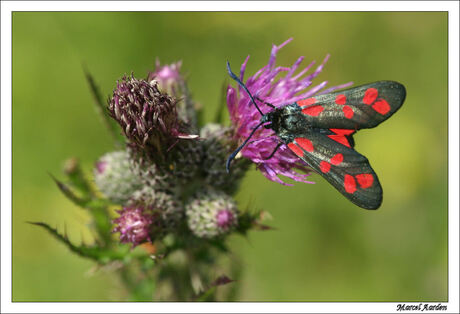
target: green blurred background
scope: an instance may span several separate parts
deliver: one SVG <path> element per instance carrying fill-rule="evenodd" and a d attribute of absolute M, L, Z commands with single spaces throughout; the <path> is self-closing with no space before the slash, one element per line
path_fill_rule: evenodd
<path fill-rule="evenodd" d="M 57 189 L 47 172 L 60 176 L 63 161 L 72 156 L 79 157 L 86 171 L 90 172 L 94 161 L 112 148 L 111 138 L 94 109 L 92 99 L 82 71 L 82 63 L 91 71 L 106 96 L 111 93 L 118 78 L 132 71 L 140 78 L 153 68 L 156 56 L 163 64 L 181 60 L 194 98 L 204 106 L 206 121 L 210 121 L 218 107 L 222 84 L 227 78 L 225 61 L 230 60 L 235 69 L 249 53 L 248 73 L 253 73 L 267 63 L 272 43 L 279 44 L 292 36 L 295 40 L 279 52 L 278 65 L 291 65 L 300 54 L 306 56 L 305 65 L 314 60 L 321 62 L 328 52 L 332 57 L 316 81 L 328 80 L 330 86 L 354 80 L 355 85 L 387 79 L 400 81 L 407 87 L 408 97 L 402 109 L 387 122 L 375 129 L 361 132 L 356 136 L 357 150 L 368 157 L 379 176 L 385 191 L 383 206 L 377 211 L 367 211 L 354 206 L 321 178 L 314 174 L 315 185 L 297 183 L 294 187 L 286 187 L 266 180 L 259 172 L 251 170 L 236 197 L 241 207 L 251 206 L 271 213 L 274 219 L 268 222 L 277 229 L 265 232 L 251 232 L 247 239 L 235 235 L 229 240 L 245 273 L 239 283 L 239 301 L 447 301 L 447 13 L 407 13 L 372 12 L 350 13 L 232 13 L 135 13 L 37 13 L 15 12 L 13 19 L 13 301 L 95 301 L 118 300 L 120 287 L 110 272 L 100 271 L 91 275 L 92 262 L 75 256 L 41 229 L 28 225 L 25 221 L 43 221 L 68 232 L 73 242 L 90 241 L 89 233 L 83 226 L 87 218 L 84 212 L 72 205 Z"/>

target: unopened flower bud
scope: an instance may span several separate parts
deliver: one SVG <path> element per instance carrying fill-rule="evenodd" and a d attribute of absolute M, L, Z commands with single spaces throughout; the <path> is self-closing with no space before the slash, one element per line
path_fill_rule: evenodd
<path fill-rule="evenodd" d="M 179 82 L 184 81 L 180 73 L 180 70 L 182 63 L 181 61 L 167 65 L 161 65 L 158 59 L 157 59 L 155 67 L 155 71 L 149 73 L 148 78 L 149 83 L 154 80 L 158 83 L 159 87 L 167 92 L 172 95 L 178 92 L 179 86 Z"/>
<path fill-rule="evenodd" d="M 203 164 L 202 168 L 205 182 L 213 187 L 221 189 L 230 194 L 234 192 L 238 186 L 239 183 L 248 169 L 251 163 L 247 160 L 243 158 L 239 158 L 235 160 L 232 166 L 231 172 L 227 174 L 225 166 L 229 154 L 236 148 L 236 142 L 233 141 L 231 129 L 215 123 L 209 123 L 202 128 L 200 132 L 200 136 L 203 142 Z"/>
<path fill-rule="evenodd" d="M 73 157 L 68 159 L 67 159 L 64 164 L 64 173 L 68 175 L 73 175 L 80 171 L 79 162 L 79 161 L 77 158 Z"/>
<path fill-rule="evenodd" d="M 198 193 L 195 198 L 188 203 L 186 207 L 187 222 L 190 229 L 197 237 L 206 238 L 213 238 L 230 232 L 237 224 L 237 218 L 238 214 L 236 205 L 232 198 L 223 192 L 211 190 L 207 190 L 204 192 Z"/>
<path fill-rule="evenodd" d="M 178 100 L 176 107 L 179 120 L 186 124 L 189 132 L 194 133 L 197 129 L 197 123 L 196 106 L 189 92 L 186 82 L 181 73 L 181 68 L 182 62 L 180 61 L 168 65 L 161 65 L 158 59 L 156 62 L 155 71 L 149 73 L 148 78 L 148 82 L 156 81 L 160 89 L 165 91 L 176 99 Z"/>
<path fill-rule="evenodd" d="M 99 190 L 111 201 L 118 204 L 123 204 L 128 200 L 129 200 L 133 192 L 141 188 L 141 183 L 138 176 L 133 172 L 129 155 L 129 153 L 125 151 L 115 151 L 103 155 L 96 163 L 94 171 L 94 176 L 95 182 Z"/>
<path fill-rule="evenodd" d="M 119 231 L 120 235 L 120 243 L 131 243 L 133 247 L 143 242 L 148 241 L 150 242 L 149 231 L 153 220 L 152 216 L 145 213 L 142 207 L 124 207 L 120 212 L 119 210 L 120 217 L 114 220 L 113 222 L 118 225 L 113 230 L 114 233 Z"/>
<path fill-rule="evenodd" d="M 179 120 L 177 115 L 175 99 L 159 90 L 156 81 L 137 80 L 132 74 L 130 77 L 124 77 L 118 83 L 108 107 L 111 117 L 118 122 L 129 141 L 129 144 L 135 151 L 145 153 L 150 157 L 158 161 L 164 159 L 164 155 L 167 151 L 177 140 L 177 138 L 187 138 L 189 135 L 181 133 Z"/>
<path fill-rule="evenodd" d="M 144 186 L 142 189 L 135 191 L 129 203 L 133 206 L 137 204 L 141 204 L 145 212 L 151 217 L 153 217 L 153 221 L 151 229 L 151 234 L 156 238 L 160 237 L 166 233 L 173 230 L 179 223 L 184 215 L 183 205 L 170 194 L 159 190 L 154 189 L 154 187 Z"/>

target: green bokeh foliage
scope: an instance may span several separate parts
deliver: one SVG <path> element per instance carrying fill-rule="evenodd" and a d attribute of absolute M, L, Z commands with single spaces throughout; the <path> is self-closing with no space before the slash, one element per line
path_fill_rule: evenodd
<path fill-rule="evenodd" d="M 251 206 L 269 211 L 274 218 L 270 223 L 277 230 L 250 233 L 247 239 L 235 235 L 230 241 L 244 272 L 240 284 L 239 301 L 447 301 L 447 13 L 332 12 L 252 13 L 150 13 L 39 13 L 15 12 L 13 19 L 13 301 L 94 301 L 117 300 L 121 298 L 120 285 L 109 272 L 100 271 L 88 276 L 93 263 L 72 254 L 44 231 L 24 222 L 42 221 L 67 231 L 71 240 L 91 242 L 91 236 L 84 226 L 88 218 L 83 211 L 71 204 L 57 189 L 47 172 L 61 176 L 62 163 L 67 157 L 78 156 L 88 174 L 98 156 L 112 149 L 111 137 L 95 112 L 82 67 L 86 66 L 97 80 L 105 96 L 110 94 L 118 78 L 133 71 L 136 76 L 143 77 L 153 68 L 156 56 L 164 63 L 181 60 L 194 98 L 204 106 L 204 118 L 209 122 L 217 111 L 222 83 L 227 79 L 225 61 L 229 60 L 235 68 L 249 53 L 248 74 L 266 64 L 272 43 L 279 44 L 291 36 L 295 40 L 280 51 L 278 65 L 291 65 L 300 54 L 306 56 L 305 65 L 313 59 L 320 61 L 330 52 L 331 58 L 317 81 L 327 80 L 334 85 L 350 81 L 358 84 L 385 79 L 398 80 L 406 86 L 408 93 L 406 103 L 396 115 L 376 129 L 361 132 L 356 136 L 357 150 L 368 157 L 379 176 L 385 192 L 383 206 L 377 211 L 367 211 L 354 206 L 317 175 L 312 175 L 315 185 L 299 184 L 289 187 L 270 182 L 254 169 L 248 174 L 237 197 L 241 207 Z"/>

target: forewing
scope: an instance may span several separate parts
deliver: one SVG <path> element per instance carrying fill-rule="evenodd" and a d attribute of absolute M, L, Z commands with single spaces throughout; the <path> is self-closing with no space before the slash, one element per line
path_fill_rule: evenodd
<path fill-rule="evenodd" d="M 317 96 L 305 99 L 297 102 L 308 122 L 313 127 L 327 129 L 331 128 L 357 130 L 365 128 L 371 128 L 376 126 L 388 118 L 400 108 L 405 99 L 406 93 L 405 87 L 401 84 L 393 81 L 380 81 L 373 83 L 364 85 L 337 92 Z"/>
<path fill-rule="evenodd" d="M 363 208 L 370 209 L 377 209 L 380 205 L 382 201 L 382 189 L 377 176 L 366 157 L 360 154 L 353 149 L 337 142 L 323 134 L 316 132 L 305 132 L 288 143 L 287 146 L 299 157 L 303 160 L 322 176 L 347 198 L 355 204 Z"/>

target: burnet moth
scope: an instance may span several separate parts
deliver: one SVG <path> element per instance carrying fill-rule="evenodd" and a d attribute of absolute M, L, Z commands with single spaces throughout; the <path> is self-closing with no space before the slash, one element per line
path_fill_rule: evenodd
<path fill-rule="evenodd" d="M 264 114 L 258 106 L 254 98 L 241 80 L 231 70 L 230 65 L 227 61 L 227 67 L 229 74 L 245 91 L 249 96 L 252 102 L 261 115 L 260 123 L 256 126 L 248 137 L 228 158 L 226 166 L 229 172 L 230 163 L 248 142 L 257 129 L 262 127 L 273 130 L 280 140 L 273 153 L 266 159 L 270 159 L 281 145 L 285 145 L 315 171 L 321 175 L 341 193 L 353 203 L 365 209 L 377 209 L 382 203 L 382 188 L 375 172 L 370 165 L 368 159 L 355 150 L 353 136 L 358 130 L 375 127 L 393 115 L 401 106 L 405 100 L 406 92 L 405 88 L 402 84 L 392 81 L 380 81 L 336 92 L 316 96 L 278 107 L 268 104 L 273 110 Z"/>

